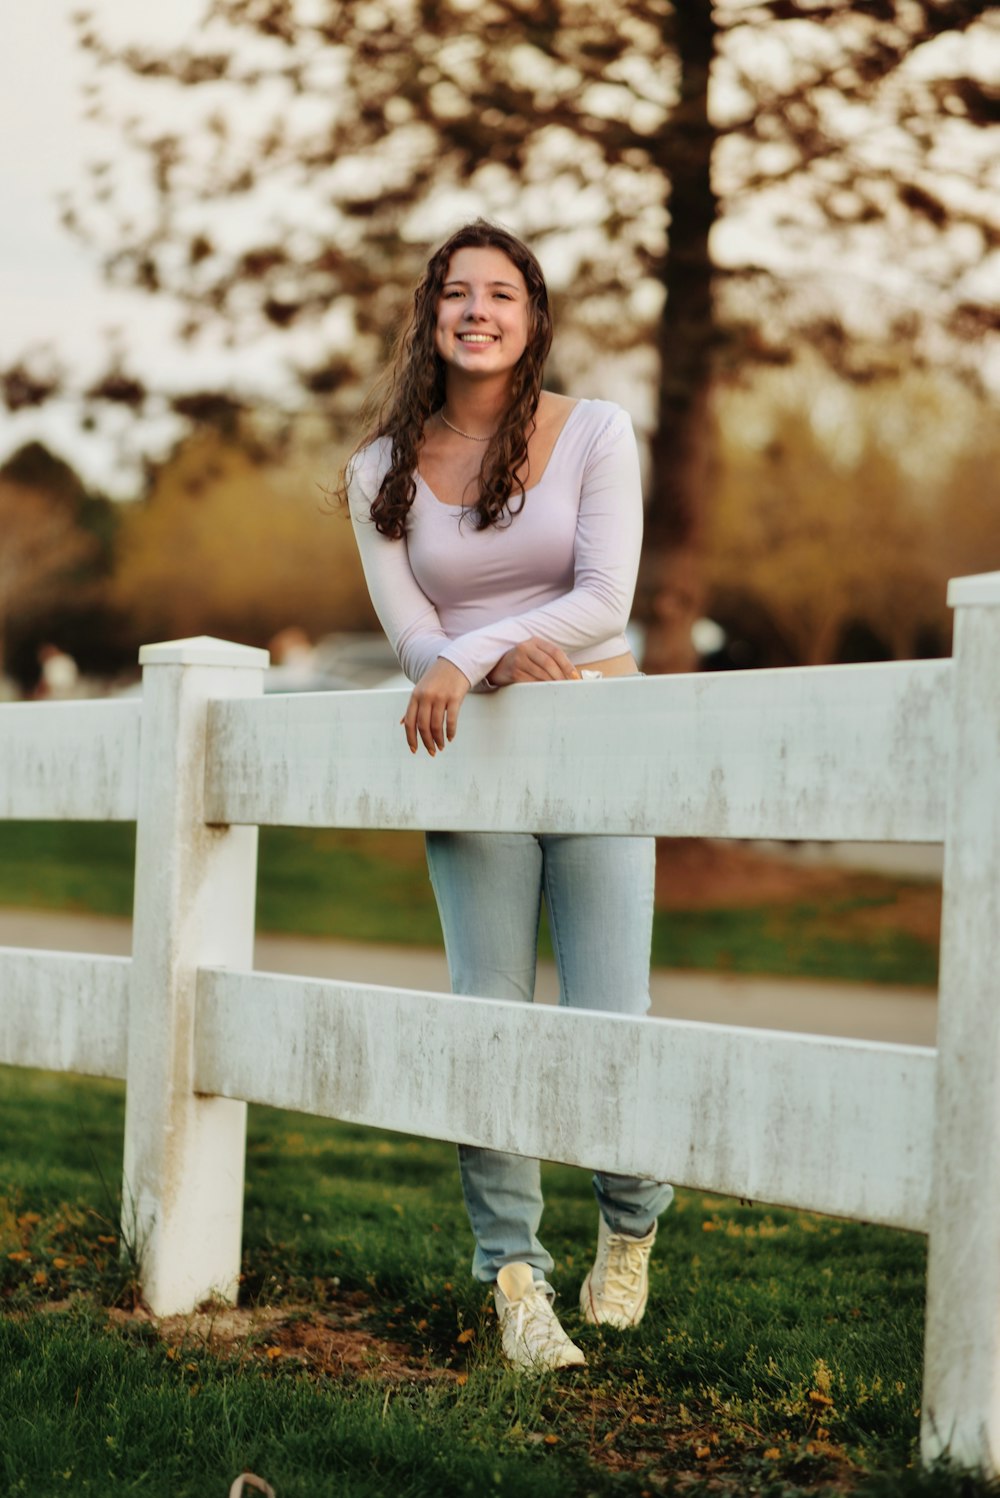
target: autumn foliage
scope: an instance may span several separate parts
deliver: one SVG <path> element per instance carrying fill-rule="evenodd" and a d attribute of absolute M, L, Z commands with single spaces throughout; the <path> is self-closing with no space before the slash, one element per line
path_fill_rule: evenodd
<path fill-rule="evenodd" d="M 157 475 L 146 499 L 129 506 L 123 518 L 111 593 L 134 642 L 179 638 L 202 633 L 263 645 L 282 628 L 295 624 L 314 637 L 335 630 L 375 626 L 347 517 L 333 508 L 324 491 L 335 475 L 332 456 L 299 457 L 282 466 L 259 462 L 245 446 L 205 429 L 184 443 Z"/>
<path fill-rule="evenodd" d="M 747 649 L 744 665 L 820 664 L 861 659 L 898 659 L 950 653 L 951 622 L 946 597 L 949 577 L 1000 569 L 1000 527 L 996 475 L 1000 470 L 1000 442 L 987 410 L 956 382 L 916 375 L 863 389 L 824 379 L 803 365 L 792 380 L 776 376 L 768 389 L 720 397 L 715 414 L 719 455 L 713 488 L 707 566 L 709 609 Z"/>
<path fill-rule="evenodd" d="M 79 527 L 74 510 L 54 494 L 0 477 L 0 641 L 0 676 L 4 674 L 6 646 L 13 628 L 35 618 L 42 619 L 47 609 L 79 581 L 79 569 L 92 558 L 97 547 L 94 538 Z"/>

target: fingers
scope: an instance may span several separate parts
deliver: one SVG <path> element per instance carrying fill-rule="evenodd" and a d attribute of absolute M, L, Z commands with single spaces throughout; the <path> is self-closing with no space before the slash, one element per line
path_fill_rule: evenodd
<path fill-rule="evenodd" d="M 432 757 L 456 736 L 461 704 L 470 688 L 470 682 L 463 672 L 444 658 L 440 657 L 417 681 L 401 722 L 410 752 L 416 754 L 421 744 Z M 539 637 L 533 637 L 507 651 L 490 674 L 492 684 L 500 686 L 521 682 L 580 680 L 580 673 L 560 647 Z"/>
<path fill-rule="evenodd" d="M 408 747 L 411 753 L 416 753 L 418 745 L 416 722 L 417 705 L 411 696 L 406 712 L 400 721 L 403 727 Z"/>
<path fill-rule="evenodd" d="M 579 673 L 562 648 L 536 636 L 517 647 L 518 659 L 515 671 L 515 680 L 557 680 L 578 679 Z"/>
<path fill-rule="evenodd" d="M 408 747 L 412 753 L 417 753 L 417 740 L 416 719 L 417 705 L 412 694 L 406 712 L 400 722 L 403 727 Z"/>
<path fill-rule="evenodd" d="M 414 689 L 401 722 L 410 752 L 416 753 L 421 742 L 429 754 L 433 756 L 455 737 L 461 704 L 469 688 L 469 682 L 462 672 L 445 661 L 439 661 L 423 676 Z"/>
<path fill-rule="evenodd" d="M 420 743 L 432 756 L 445 748 L 446 743 L 454 738 L 457 728 L 458 704 L 452 703 L 429 702 L 420 698 L 414 693 L 401 722 L 411 753 L 416 753 Z"/>
<path fill-rule="evenodd" d="M 488 679 L 491 685 L 499 687 L 519 683 L 570 680 L 580 680 L 580 673 L 563 650 L 556 645 L 539 637 L 532 638 L 510 648 L 500 659 L 490 673 Z"/>

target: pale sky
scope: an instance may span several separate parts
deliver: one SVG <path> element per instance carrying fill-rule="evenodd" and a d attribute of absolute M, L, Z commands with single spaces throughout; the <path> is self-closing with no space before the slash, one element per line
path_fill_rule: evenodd
<path fill-rule="evenodd" d="M 172 320 L 169 309 L 138 293 L 111 292 L 104 283 L 95 254 L 61 226 L 57 195 L 80 184 L 87 162 L 102 154 L 102 136 L 85 122 L 82 89 L 95 64 L 77 48 L 70 15 L 84 7 L 94 15 L 102 32 L 121 40 L 141 40 L 180 42 L 202 14 L 205 0 L 172 0 L 164 6 L 137 6 L 134 0 L 5 0 L 4 45 L 0 52 L 0 88 L 7 128 L 0 133 L 0 195 L 4 227 L 0 242 L 0 366 L 5 366 L 28 349 L 49 343 L 71 370 L 75 386 L 84 386 L 106 365 L 106 330 L 122 329 L 128 346 L 157 347 L 163 379 L 183 383 L 184 361 L 193 357 L 172 347 L 167 336 Z M 39 437 L 80 468 L 89 479 L 124 495 L 135 491 L 131 474 L 118 473 L 107 440 L 80 432 L 78 414 L 55 402 L 12 418 L 0 408 L 0 459 L 28 437 Z"/>

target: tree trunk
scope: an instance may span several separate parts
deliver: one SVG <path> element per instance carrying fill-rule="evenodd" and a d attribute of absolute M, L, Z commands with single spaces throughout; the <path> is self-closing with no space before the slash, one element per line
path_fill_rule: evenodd
<path fill-rule="evenodd" d="M 681 64 L 681 100 L 664 138 L 658 162 L 670 183 L 669 242 L 662 273 L 667 300 L 658 334 L 660 377 L 657 424 L 651 443 L 651 483 L 636 613 L 646 628 L 644 670 L 655 673 L 689 670 L 696 664 L 690 629 L 703 607 L 702 562 L 705 496 L 709 474 L 708 413 L 714 334 L 713 280 L 708 241 L 718 208 L 710 177 L 715 132 L 708 115 L 709 76 L 715 48 L 716 28 L 712 5 L 678 0 L 671 29 Z"/>

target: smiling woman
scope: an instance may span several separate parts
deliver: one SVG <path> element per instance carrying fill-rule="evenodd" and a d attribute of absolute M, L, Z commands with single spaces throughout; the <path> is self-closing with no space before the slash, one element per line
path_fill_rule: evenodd
<path fill-rule="evenodd" d="M 624 636 L 636 579 L 642 528 L 642 500 L 635 440 L 625 411 L 606 401 L 566 399 L 541 389 L 552 332 L 545 283 L 533 253 L 510 233 L 480 220 L 455 233 L 429 260 L 368 432 L 349 464 L 343 481 L 373 603 L 404 670 L 415 684 L 402 724 L 410 751 L 438 755 L 456 736 L 460 709 L 469 690 L 578 680 L 586 663 L 595 675 L 633 675 L 637 670 Z M 430 832 L 426 854 L 445 938 L 453 993 L 532 1002 L 542 897 L 548 912 L 563 1005 L 638 1014 L 648 1011 L 655 845 L 647 838 Z M 520 1371 L 576 1366 L 586 1361 L 552 1310 L 551 1257 L 538 1238 L 542 1207 L 538 1161 L 465 1145 L 459 1150 L 463 1190 L 475 1239 L 473 1275 L 494 1287 L 505 1356 Z M 581 1311 L 593 1323 L 634 1328 L 644 1314 L 657 1217 L 673 1196 L 670 1185 L 598 1172 L 593 1179 L 599 1210 L 597 1256 L 581 1290 Z"/>
<path fill-rule="evenodd" d="M 513 370 L 527 348 L 529 335 L 528 294 L 524 278 L 499 248 L 466 246 L 456 251 L 451 259 L 438 310 L 435 345 L 439 357 L 467 373 L 490 374 Z M 492 431 L 474 440 L 490 440 Z"/>

